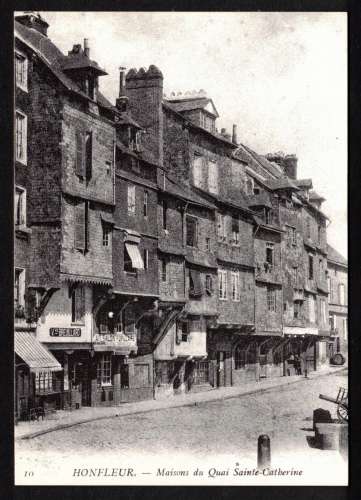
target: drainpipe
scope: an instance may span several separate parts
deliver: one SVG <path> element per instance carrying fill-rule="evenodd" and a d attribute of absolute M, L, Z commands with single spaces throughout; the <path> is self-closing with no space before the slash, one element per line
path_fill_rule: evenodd
<path fill-rule="evenodd" d="M 183 210 L 182 219 L 182 246 L 184 250 L 186 248 L 185 233 L 185 220 L 186 214 L 188 207 L 189 203 L 187 201 L 186 203 Z M 186 270 L 185 259 L 184 262 L 183 266 L 184 282 L 184 298 L 186 298 Z"/>

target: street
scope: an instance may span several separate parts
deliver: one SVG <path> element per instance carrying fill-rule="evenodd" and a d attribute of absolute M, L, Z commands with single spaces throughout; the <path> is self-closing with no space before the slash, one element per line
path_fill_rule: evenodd
<path fill-rule="evenodd" d="M 276 459 L 295 457 L 303 457 L 301 462 L 312 460 L 324 462 L 330 452 L 314 449 L 309 443 L 309 438 L 313 436 L 312 425 L 312 416 L 313 410 L 320 407 L 330 410 L 332 416 L 336 418 L 336 405 L 318 399 L 320 393 L 336 396 L 339 385 L 347 387 L 347 371 L 309 380 L 301 379 L 297 384 L 273 389 L 264 393 L 200 404 L 190 407 L 174 408 L 118 418 L 112 418 L 80 425 L 67 429 L 49 433 L 33 439 L 16 442 L 16 460 L 23 465 L 31 457 L 32 463 L 41 462 L 43 466 L 53 454 L 66 462 L 77 457 L 82 460 L 101 453 L 102 458 L 110 457 L 115 453 L 117 457 L 144 456 L 151 462 L 154 457 L 183 457 L 188 456 L 195 460 L 224 456 L 242 457 L 242 463 L 255 463 L 257 439 L 260 434 L 268 434 L 271 439 L 272 456 Z"/>

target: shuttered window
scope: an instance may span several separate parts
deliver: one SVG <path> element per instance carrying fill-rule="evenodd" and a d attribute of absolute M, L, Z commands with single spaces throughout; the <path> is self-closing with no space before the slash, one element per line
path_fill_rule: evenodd
<path fill-rule="evenodd" d="M 75 171 L 76 175 L 82 178 L 87 178 L 85 179 L 90 180 L 92 176 L 92 148 L 93 150 L 92 141 L 92 131 L 84 132 L 80 130 L 76 130 L 76 150 Z"/>
<path fill-rule="evenodd" d="M 74 243 L 76 249 L 84 251 L 87 251 L 89 247 L 89 236 L 88 232 L 89 220 L 89 206 L 87 201 L 78 204 L 75 208 L 75 214 L 74 229 L 75 233 L 74 238 L 75 242 Z"/>
<path fill-rule="evenodd" d="M 85 290 L 83 286 L 79 285 L 73 287 L 71 294 L 72 319 L 72 323 L 83 323 L 85 314 Z"/>

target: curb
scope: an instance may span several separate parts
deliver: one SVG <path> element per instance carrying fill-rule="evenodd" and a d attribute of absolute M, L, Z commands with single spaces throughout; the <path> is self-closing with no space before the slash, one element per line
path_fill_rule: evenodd
<path fill-rule="evenodd" d="M 50 433 L 87 423 L 108 419 L 132 415 L 147 413 L 160 410 L 167 410 L 173 408 L 198 406 L 199 405 L 206 404 L 211 402 L 239 398 L 252 394 L 258 393 L 259 394 L 267 392 L 280 387 L 292 385 L 301 382 L 335 374 L 347 369 L 349 367 L 342 367 L 326 373 L 319 373 L 315 376 L 306 378 L 305 377 L 269 387 L 263 388 L 261 387 L 237 394 L 229 395 L 219 395 L 206 401 L 182 402 L 177 402 L 172 406 L 161 408 L 152 408 L 126 412 L 119 414 L 88 418 L 83 420 L 66 424 L 60 424 L 51 428 L 29 433 L 14 439 L 17 440 L 26 440 L 38 437 Z"/>

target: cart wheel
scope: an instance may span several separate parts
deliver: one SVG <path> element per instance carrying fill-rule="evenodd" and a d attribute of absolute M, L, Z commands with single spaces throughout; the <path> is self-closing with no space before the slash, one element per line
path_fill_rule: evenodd
<path fill-rule="evenodd" d="M 348 408 L 345 404 L 341 403 L 339 403 L 337 409 L 337 414 L 339 418 L 342 422 L 348 422 Z"/>

